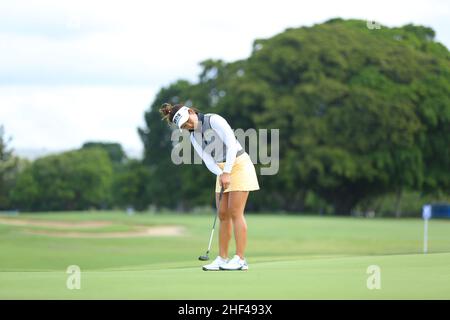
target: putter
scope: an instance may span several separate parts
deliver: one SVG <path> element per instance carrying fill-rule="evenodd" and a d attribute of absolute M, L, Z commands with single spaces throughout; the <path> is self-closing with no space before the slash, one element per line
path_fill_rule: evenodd
<path fill-rule="evenodd" d="M 215 226 L 219 210 L 222 197 L 224 190 L 223 185 L 222 187 L 219 196 L 219 198 L 216 215 L 215 216 L 213 226 L 210 237 L 209 242 L 208 248 L 205 255 L 199 256 L 198 260 L 205 261 L 209 260 L 209 254 L 211 247 L 211 245 L 215 228 Z"/>

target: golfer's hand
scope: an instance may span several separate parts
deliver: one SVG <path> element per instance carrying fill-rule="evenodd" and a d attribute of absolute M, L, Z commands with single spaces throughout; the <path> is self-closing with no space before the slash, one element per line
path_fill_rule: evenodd
<path fill-rule="evenodd" d="M 220 175 L 220 185 L 225 189 L 227 189 L 229 186 L 231 182 L 231 177 L 230 173 L 225 173 L 225 172 Z"/>

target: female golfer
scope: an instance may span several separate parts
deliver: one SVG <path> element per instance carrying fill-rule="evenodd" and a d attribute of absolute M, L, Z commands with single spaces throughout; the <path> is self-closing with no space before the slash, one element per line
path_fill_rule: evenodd
<path fill-rule="evenodd" d="M 210 264 L 203 266 L 203 270 L 207 271 L 228 270 L 248 270 L 248 265 L 244 256 L 247 239 L 247 227 L 244 212 L 249 191 L 260 190 L 255 169 L 251 159 L 237 140 L 232 129 L 225 119 L 219 115 L 211 113 L 206 114 L 200 113 L 196 108 L 189 108 L 180 104 L 173 106 L 165 102 L 160 109 L 163 119 L 173 123 L 180 129 L 186 129 L 190 131 L 190 141 L 196 151 L 202 159 L 209 170 L 217 176 L 215 189 L 216 195 L 216 204 L 218 204 L 221 186 L 224 190 L 219 210 L 220 225 L 219 230 L 219 256 Z M 236 253 L 232 259 L 228 259 L 228 248 L 232 233 L 233 227 L 236 244 Z M 205 148 L 210 143 L 214 143 L 220 148 Z"/>

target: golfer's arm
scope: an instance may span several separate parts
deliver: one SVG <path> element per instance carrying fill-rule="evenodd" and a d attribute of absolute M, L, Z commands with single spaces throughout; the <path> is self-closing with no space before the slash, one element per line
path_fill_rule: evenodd
<path fill-rule="evenodd" d="M 190 138 L 193 146 L 198 155 L 200 156 L 209 170 L 216 175 L 220 175 L 223 173 L 219 166 L 216 163 L 212 157 L 212 156 L 203 151 L 201 147 L 193 137 L 193 135 L 192 134 Z"/>
<path fill-rule="evenodd" d="M 227 121 L 222 117 L 218 115 L 213 115 L 210 119 L 210 123 L 212 128 L 217 132 L 219 136 L 226 145 L 227 147 L 226 162 L 224 166 L 223 172 L 227 173 L 231 173 L 233 165 L 235 161 L 237 152 L 238 151 L 238 147 L 234 133 Z"/>

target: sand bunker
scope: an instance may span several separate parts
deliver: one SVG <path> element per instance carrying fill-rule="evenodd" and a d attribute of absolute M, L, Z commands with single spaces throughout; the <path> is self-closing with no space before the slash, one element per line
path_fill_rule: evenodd
<path fill-rule="evenodd" d="M 39 230 L 27 229 L 23 230 L 24 233 L 38 235 L 42 235 L 54 237 L 75 238 L 120 238 L 139 237 L 162 236 L 181 236 L 184 232 L 184 227 L 178 226 L 158 226 L 150 227 L 134 226 L 131 231 L 103 232 L 79 232 L 75 231 L 49 230 Z M 57 221 L 42 221 L 27 219 L 20 219 L 0 218 L 0 224 L 4 224 L 18 226 L 36 226 L 52 228 L 90 228 L 103 227 L 112 225 L 112 222 L 106 221 L 65 222 Z"/>
<path fill-rule="evenodd" d="M 42 220 L 22 219 L 0 218 L 0 224 L 4 224 L 18 226 L 37 226 L 55 228 L 53 227 L 60 228 L 95 228 L 108 226 L 113 224 L 109 221 L 79 221 L 75 222 L 61 221 L 48 221 Z"/>
<path fill-rule="evenodd" d="M 156 227 L 140 228 L 136 228 L 132 231 L 120 232 L 76 232 L 66 231 L 68 232 L 41 230 L 25 230 L 26 233 L 30 234 L 39 235 L 43 235 L 55 237 L 74 238 L 122 238 L 137 237 L 160 236 L 179 236 L 183 234 L 184 228 L 176 226 L 154 226 Z"/>

